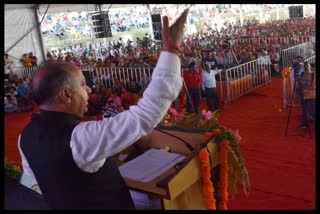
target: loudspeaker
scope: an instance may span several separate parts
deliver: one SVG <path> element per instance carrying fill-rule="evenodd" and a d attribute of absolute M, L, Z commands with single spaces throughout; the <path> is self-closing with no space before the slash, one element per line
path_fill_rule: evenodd
<path fill-rule="evenodd" d="M 151 15 L 151 16 L 153 31 L 154 39 L 157 40 L 162 40 L 161 32 L 162 30 L 161 15 L 159 14 L 155 14 Z"/>
<path fill-rule="evenodd" d="M 105 38 L 112 37 L 111 26 L 110 27 L 109 17 L 107 12 L 101 11 L 103 12 L 92 13 L 91 15 L 93 26 L 93 32 L 96 38 Z"/>
<path fill-rule="evenodd" d="M 288 7 L 289 9 L 289 18 L 303 18 L 303 6 L 292 6 Z"/>

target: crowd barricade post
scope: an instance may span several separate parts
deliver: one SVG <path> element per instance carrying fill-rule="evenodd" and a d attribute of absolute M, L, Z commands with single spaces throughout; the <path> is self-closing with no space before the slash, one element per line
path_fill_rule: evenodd
<path fill-rule="evenodd" d="M 311 57 L 305 60 L 307 62 L 310 64 L 312 63 L 316 63 L 315 62 L 316 57 L 314 56 Z"/>
<path fill-rule="evenodd" d="M 124 79 L 122 77 L 122 68 L 117 68 L 116 67 L 119 78 L 120 82 L 123 82 Z"/>
<path fill-rule="evenodd" d="M 129 68 L 126 68 L 126 72 L 127 76 L 126 86 L 128 86 L 130 81 L 130 75 Z"/>
<path fill-rule="evenodd" d="M 104 70 L 105 81 L 105 85 L 108 87 L 110 84 L 110 78 L 108 73 L 105 67 L 104 69 L 103 72 Z"/>
<path fill-rule="evenodd" d="M 308 42 L 301 44 L 285 49 L 281 50 L 282 64 L 283 67 L 290 66 L 291 66 L 293 59 L 297 56 L 301 56 L 304 58 L 305 58 L 307 51 L 308 48 L 312 48 L 312 44 L 311 42 Z"/>
<path fill-rule="evenodd" d="M 146 78 L 147 75 L 146 72 L 146 68 L 143 68 L 144 77 L 144 81 L 146 84 L 147 80 L 147 76 Z"/>
<path fill-rule="evenodd" d="M 135 80 L 136 83 L 138 79 L 137 71 L 138 73 L 138 68 L 134 68 Z"/>
<path fill-rule="evenodd" d="M 217 89 L 217 91 L 218 94 L 220 98 L 219 100 L 222 101 L 224 100 L 223 86 L 222 82 L 223 83 L 222 75 L 220 71 L 219 76 L 219 80 L 220 80 L 219 83 L 220 91 L 220 95 L 218 91 Z M 218 89 L 218 85 L 216 85 L 216 88 Z M 218 82 L 219 81 L 216 82 L 217 84 Z"/>
<path fill-rule="evenodd" d="M 285 49 L 281 51 L 282 63 L 282 70 L 287 67 L 289 67 L 288 68 L 292 66 L 292 62 L 297 56 L 301 56 L 305 59 L 307 56 L 307 50 L 312 47 L 312 43 L 308 41 L 308 42 L 301 44 Z M 288 81 L 285 77 L 284 79 L 284 72 L 283 75 L 283 95 L 283 108 L 286 109 L 288 105 L 287 101 L 292 95 L 293 84 L 292 81 Z M 305 61 L 311 62 L 315 62 L 315 56 L 308 57 Z M 288 90 L 288 94 L 287 91 L 287 86 L 290 86 L 291 90 Z"/>
<path fill-rule="evenodd" d="M 259 87 L 271 82 L 271 69 L 270 56 L 266 56 L 246 63 L 227 69 L 225 73 L 226 77 L 226 93 L 225 104 L 229 104 L 233 101 Z"/>
<path fill-rule="evenodd" d="M 287 109 L 288 105 L 288 100 L 290 103 L 290 99 L 291 101 L 293 90 L 292 92 L 293 87 L 293 83 L 290 78 L 290 73 L 291 65 L 287 65 L 289 66 L 285 66 L 282 71 L 282 89 L 283 105 L 283 109 Z M 315 63 L 316 56 L 315 55 L 303 61 L 310 63 L 308 64 Z"/>

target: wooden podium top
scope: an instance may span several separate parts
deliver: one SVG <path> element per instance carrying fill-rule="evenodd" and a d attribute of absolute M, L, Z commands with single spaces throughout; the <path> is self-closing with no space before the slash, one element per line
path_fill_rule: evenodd
<path fill-rule="evenodd" d="M 199 131 L 189 132 L 180 130 L 154 129 L 151 133 L 138 141 L 133 145 L 120 153 L 114 156 L 118 165 L 125 163 L 118 160 L 119 155 L 124 154 L 129 155 L 135 153 L 141 154 L 143 152 L 151 148 L 161 149 L 167 146 L 171 149 L 169 152 L 178 153 L 186 156 L 186 159 L 177 165 L 171 168 L 154 179 L 148 182 L 145 182 L 124 178 L 128 186 L 133 189 L 143 192 L 151 193 L 166 199 L 172 199 L 180 194 L 191 185 L 200 179 L 200 169 L 199 162 L 197 158 L 197 152 L 206 144 L 211 154 L 211 161 L 214 168 L 218 163 L 218 148 L 215 143 L 212 142 L 206 143 L 203 135 L 203 131 Z M 190 151 L 181 139 L 182 139 L 191 145 L 196 149 L 194 151 Z"/>

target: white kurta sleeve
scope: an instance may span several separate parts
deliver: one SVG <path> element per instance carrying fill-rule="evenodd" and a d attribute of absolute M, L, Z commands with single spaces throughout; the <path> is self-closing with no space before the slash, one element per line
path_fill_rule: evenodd
<path fill-rule="evenodd" d="M 142 137 L 148 134 L 161 120 L 165 115 L 171 103 L 178 95 L 182 86 L 181 70 L 180 65 L 180 60 L 177 55 L 167 52 L 162 52 L 152 75 L 152 79 L 143 96 L 136 105 L 131 106 L 129 110 L 120 113 L 114 117 L 109 118 L 99 121 L 82 122 L 75 127 L 73 131 L 70 144 L 72 151 L 73 157 L 78 167 L 87 172 L 96 172 L 104 163 L 106 158 L 118 153 L 132 144 Z"/>

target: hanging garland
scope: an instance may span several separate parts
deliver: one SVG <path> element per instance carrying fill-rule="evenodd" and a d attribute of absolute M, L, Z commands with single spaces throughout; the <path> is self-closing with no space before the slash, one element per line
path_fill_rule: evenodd
<path fill-rule="evenodd" d="M 219 199 L 218 208 L 221 210 L 227 210 L 228 192 L 228 171 L 227 152 L 227 146 L 230 144 L 228 140 L 223 140 L 219 145 L 220 150 L 219 153 L 220 168 L 219 175 L 218 191 Z"/>
<path fill-rule="evenodd" d="M 162 125 L 166 125 L 177 127 L 181 126 L 185 128 L 195 128 L 203 129 L 205 142 L 209 143 L 211 140 L 219 146 L 219 160 L 220 164 L 219 177 L 216 192 L 216 200 L 214 197 L 214 187 L 211 180 L 211 171 L 212 167 L 209 162 L 209 151 L 205 149 L 201 149 L 198 155 L 200 163 L 202 183 L 203 183 L 203 188 L 202 190 L 206 209 L 216 209 L 227 210 L 227 205 L 229 193 L 234 196 L 237 191 L 237 181 L 241 182 L 245 194 L 248 194 L 250 187 L 249 177 L 239 145 L 241 141 L 241 138 L 239 134 L 239 130 L 234 131 L 221 125 L 218 120 L 219 111 L 212 112 L 204 110 L 199 114 L 190 114 L 186 112 L 180 112 L 169 110 L 168 113 L 161 123 Z"/>
<path fill-rule="evenodd" d="M 283 79 L 285 80 L 289 79 L 290 75 L 290 68 L 288 67 L 284 67 L 283 70 Z"/>
<path fill-rule="evenodd" d="M 203 183 L 202 190 L 205 204 L 206 208 L 212 210 L 216 210 L 216 201 L 214 197 L 214 187 L 211 181 L 211 167 L 209 158 L 209 151 L 208 153 L 207 149 L 201 149 L 199 153 L 198 152 L 198 156 L 200 163 L 200 167 L 202 182 Z"/>

